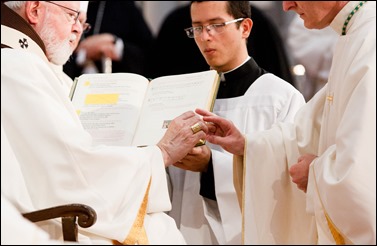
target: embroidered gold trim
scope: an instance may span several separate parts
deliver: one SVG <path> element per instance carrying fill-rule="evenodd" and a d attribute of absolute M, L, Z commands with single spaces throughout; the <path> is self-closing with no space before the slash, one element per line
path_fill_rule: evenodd
<path fill-rule="evenodd" d="M 134 244 L 143 245 L 148 245 L 149 243 L 147 235 L 143 224 L 144 222 L 144 218 L 146 213 L 146 209 L 148 204 L 148 199 L 151 182 L 151 179 L 150 179 L 144 198 L 140 208 L 136 219 L 131 229 L 129 234 L 122 244 L 127 245 L 136 245 Z"/>
<path fill-rule="evenodd" d="M 313 171 L 316 188 L 317 193 L 321 203 L 322 207 L 324 210 L 325 215 L 329 228 L 330 231 L 337 245 L 344 245 L 345 243 L 344 237 L 341 234 L 332 221 L 325 210 L 325 209 L 317 187 L 318 187 L 316 180 L 316 174 L 314 169 L 313 167 Z"/>
<path fill-rule="evenodd" d="M 329 228 L 334 239 L 337 245 L 344 245 L 345 243 L 345 241 L 343 237 L 336 228 L 335 226 L 329 217 L 327 213 L 325 213 L 325 216 L 329 226 Z"/>

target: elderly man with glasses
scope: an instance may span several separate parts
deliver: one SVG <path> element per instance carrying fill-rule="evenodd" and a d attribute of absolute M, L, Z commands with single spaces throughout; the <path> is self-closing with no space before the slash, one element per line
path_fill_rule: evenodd
<path fill-rule="evenodd" d="M 95 226 L 79 231 L 79 241 L 83 243 L 108 244 L 186 244 L 175 223 L 165 212 L 171 209 L 165 168 L 183 158 L 204 137 L 208 128 L 194 112 L 186 112 L 172 121 L 167 131 L 158 144 L 142 148 L 121 146 L 94 145 L 91 136 L 83 127 L 67 93 L 67 86 L 60 76 L 61 72 L 51 66 L 60 66 L 66 62 L 75 48 L 84 28 L 79 21 L 80 2 L 76 1 L 48 2 L 42 1 L 9 1 L 1 4 L 1 99 L 1 120 L 4 131 L 19 163 L 19 177 L 8 175 L 12 167 L 10 163 L 2 161 L 2 183 L 7 183 L 8 191 L 2 186 L 2 193 L 11 194 L 8 198 L 24 212 L 36 210 L 58 204 L 75 203 L 87 204 L 97 211 L 97 220 Z M 55 221 L 50 221 L 43 225 L 54 239 L 61 237 L 61 225 Z M 24 180 L 32 202 L 27 204 L 27 198 L 20 193 L 20 187 L 16 180 Z M 193 134 L 191 126 L 200 123 L 201 130 Z"/>
<path fill-rule="evenodd" d="M 278 121 L 292 122 L 296 113 L 305 102 L 300 92 L 287 82 L 261 68 L 248 53 L 247 44 L 248 38 L 253 27 L 252 15 L 248 1 L 192 1 L 191 6 L 191 14 L 192 26 L 185 29 L 188 38 L 193 38 L 209 66 L 222 74 L 222 78 L 214 108 L 215 113 L 233 121 L 244 133 L 248 133 L 269 128 Z M 170 214 L 175 218 L 181 230 L 189 244 L 241 244 L 241 212 L 233 183 L 232 155 L 220 148 L 213 145 L 207 145 L 193 148 L 188 155 L 173 167 L 168 167 L 173 185 L 173 209 Z M 182 170 L 189 170 L 195 172 L 186 172 Z"/>
<path fill-rule="evenodd" d="M 75 23 L 79 22 L 81 25 L 83 30 L 81 34 L 76 36 L 78 37 L 73 41 L 73 43 L 72 47 L 77 47 L 83 34 L 88 32 L 91 28 L 90 24 L 86 22 L 87 18 L 87 13 L 88 5 L 89 1 L 80 1 L 80 9 L 78 10 L 73 9 L 62 5 L 61 4 L 49 1 L 45 1 L 56 6 L 61 8 L 62 9 L 62 13 L 66 16 L 69 23 Z M 68 74 L 66 74 L 63 70 L 63 65 L 60 64 L 58 65 L 51 62 L 50 65 L 55 71 L 57 76 L 61 79 L 60 80 L 65 82 L 67 94 L 68 96 L 70 92 L 73 82 L 72 78 L 70 78 Z"/>

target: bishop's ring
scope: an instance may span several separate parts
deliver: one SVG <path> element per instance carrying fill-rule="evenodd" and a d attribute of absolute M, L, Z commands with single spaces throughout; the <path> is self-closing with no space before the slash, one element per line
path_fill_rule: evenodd
<path fill-rule="evenodd" d="M 202 130 L 200 124 L 201 123 L 198 123 L 194 124 L 192 127 L 191 125 L 191 129 L 193 133 L 194 134 L 195 134 L 200 131 Z"/>

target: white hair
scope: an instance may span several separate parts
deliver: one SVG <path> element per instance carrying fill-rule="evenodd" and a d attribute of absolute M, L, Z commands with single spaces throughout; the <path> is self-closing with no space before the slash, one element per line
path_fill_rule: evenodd
<path fill-rule="evenodd" d="M 89 1 L 80 1 L 80 11 L 85 12 L 87 12 L 88 8 Z"/>
<path fill-rule="evenodd" d="M 25 5 L 26 1 L 8 1 L 3 3 L 11 9 L 15 11 L 20 10 L 23 5 Z"/>
<path fill-rule="evenodd" d="M 77 37 L 72 32 L 68 37 L 63 40 L 59 40 L 57 31 L 55 26 L 51 22 L 49 17 L 50 13 L 47 11 L 47 17 L 42 24 L 42 28 L 38 34 L 39 34 L 45 45 L 47 53 L 47 57 L 50 62 L 57 65 L 62 65 L 66 63 L 73 52 L 73 50 L 70 45 L 70 41 L 75 41 Z"/>
<path fill-rule="evenodd" d="M 49 61 L 57 65 L 62 65 L 66 63 L 69 58 L 72 54 L 73 50 L 70 46 L 70 42 L 76 40 L 76 35 L 72 34 L 64 40 L 59 40 L 58 37 L 56 28 L 52 25 L 49 19 L 50 14 L 49 11 L 46 11 L 47 18 L 45 18 L 42 24 L 42 29 L 38 33 L 42 40 L 45 45 L 47 53 L 46 54 Z M 8 1 L 4 3 L 11 9 L 17 12 L 26 4 L 26 1 Z"/>

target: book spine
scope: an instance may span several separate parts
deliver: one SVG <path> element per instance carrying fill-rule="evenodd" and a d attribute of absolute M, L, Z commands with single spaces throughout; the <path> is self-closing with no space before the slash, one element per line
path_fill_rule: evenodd
<path fill-rule="evenodd" d="M 73 84 L 71 88 L 71 90 L 69 96 L 69 97 L 71 100 L 72 101 L 74 93 L 76 89 L 78 81 L 78 77 L 76 77 L 73 82 Z"/>

